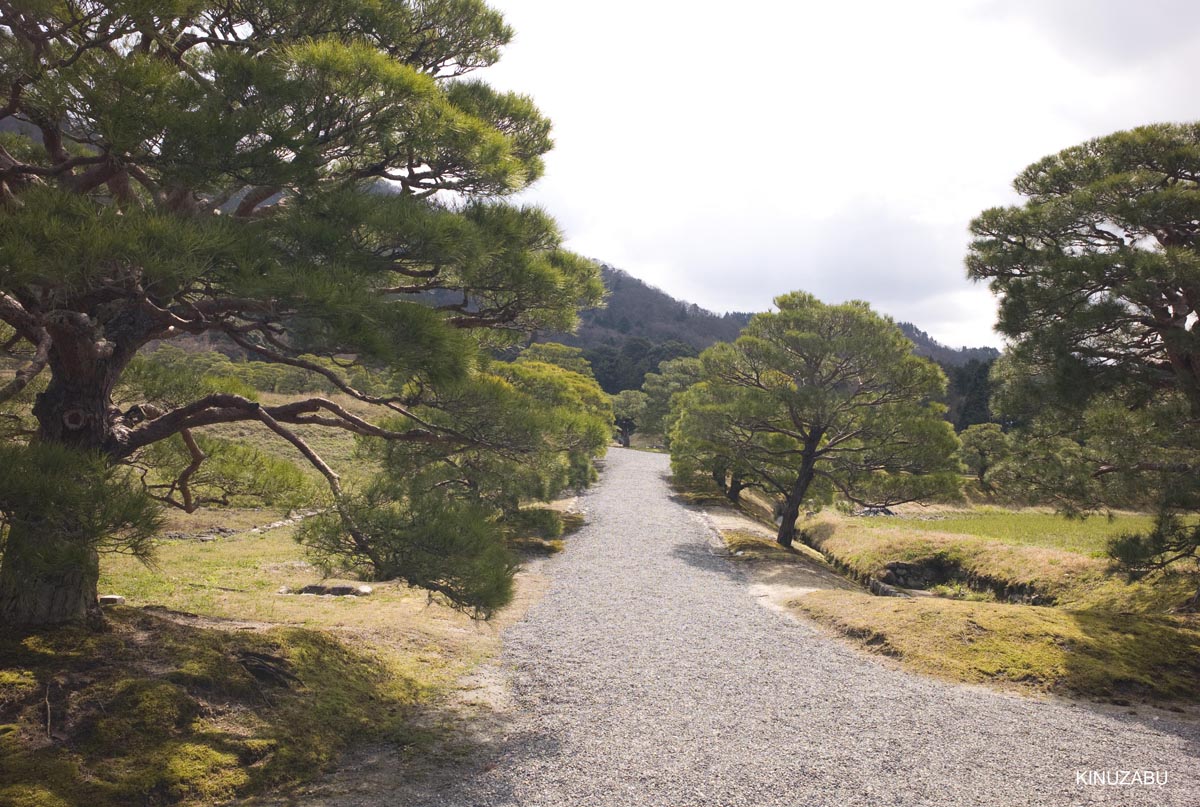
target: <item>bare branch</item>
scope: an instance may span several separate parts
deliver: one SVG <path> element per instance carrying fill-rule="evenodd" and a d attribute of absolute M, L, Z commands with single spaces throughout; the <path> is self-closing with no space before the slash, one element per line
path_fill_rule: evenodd
<path fill-rule="evenodd" d="M 460 444 L 469 440 L 420 428 L 403 431 L 394 431 L 381 428 L 353 415 L 334 403 L 322 398 L 312 398 L 274 406 L 266 406 L 241 396 L 217 392 L 145 422 L 127 433 L 114 449 L 113 456 L 119 460 L 128 457 L 140 449 L 188 429 L 217 424 L 263 419 L 262 412 L 276 422 L 301 425 L 311 424 L 335 427 L 360 435 L 405 442 Z M 318 416 L 322 411 L 334 414 L 333 418 Z"/>
<path fill-rule="evenodd" d="M 258 186 L 249 190 L 240 202 L 234 213 L 235 216 L 243 218 L 252 216 L 258 206 L 282 190 L 277 186 Z"/>
<path fill-rule="evenodd" d="M 259 408 L 257 412 L 258 418 L 272 431 L 294 445 L 317 470 L 325 477 L 334 496 L 340 499 L 342 495 L 339 475 L 330 468 L 319 455 L 296 434 L 283 426 L 276 420 L 263 408 Z"/>
<path fill-rule="evenodd" d="M 1122 466 L 1114 464 L 1103 464 L 1092 473 L 1092 478 L 1097 479 L 1112 473 L 1127 472 L 1159 472 L 1189 474 L 1194 472 L 1194 467 L 1186 463 L 1172 463 L 1141 462 L 1126 466 Z"/>
<path fill-rule="evenodd" d="M 189 513 L 193 512 L 196 508 L 190 488 L 190 479 L 208 457 L 201 449 L 188 429 L 182 429 L 180 434 L 191 455 L 191 462 L 184 470 L 176 481 L 179 490 L 183 498 L 183 509 Z"/>
<path fill-rule="evenodd" d="M 7 384 L 0 388 L 0 402 L 8 400 L 21 392 L 35 378 L 44 370 L 48 363 L 49 355 L 53 342 L 50 336 L 44 329 L 41 329 L 41 338 L 37 341 L 34 355 L 31 360 L 17 371 L 13 379 Z"/>
<path fill-rule="evenodd" d="M 228 327 L 223 330 L 236 344 L 263 357 L 269 361 L 299 368 L 318 374 L 330 381 L 339 390 L 363 402 L 385 407 L 409 419 L 426 429 L 465 439 L 464 435 L 453 430 L 431 424 L 416 415 L 400 403 L 401 399 L 368 395 L 351 386 L 337 373 L 316 363 L 285 354 L 255 343 L 234 329 Z"/>
<path fill-rule="evenodd" d="M 0 292 L 0 319 L 15 329 L 24 338 L 35 345 L 39 344 L 41 327 L 36 317 L 29 313 L 21 303 L 7 294 Z"/>

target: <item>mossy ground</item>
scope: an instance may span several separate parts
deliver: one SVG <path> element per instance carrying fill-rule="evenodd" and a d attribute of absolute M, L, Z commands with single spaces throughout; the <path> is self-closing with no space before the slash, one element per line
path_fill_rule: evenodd
<path fill-rule="evenodd" d="M 418 738 L 406 736 L 405 711 L 429 693 L 438 678 L 413 668 L 394 652 L 353 644 L 326 631 L 282 626 L 261 630 L 230 630 L 128 607 L 110 609 L 106 632 L 71 629 L 0 638 L 4 672 L 0 683 L 0 761 L 0 804 L 22 807 L 188 804 L 211 804 L 303 780 L 322 770 L 352 741 L 376 738 L 409 743 Z M 258 653 L 296 678 L 284 685 L 254 677 L 241 660 Z"/>
<path fill-rule="evenodd" d="M 933 597 L 907 599 L 839 591 L 819 591 L 794 601 L 791 606 L 871 649 L 893 657 L 911 669 L 952 680 L 1017 686 L 1027 690 L 1122 702 L 1132 698 L 1200 702 L 1200 624 L 1193 618 L 951 600 Z"/>
<path fill-rule="evenodd" d="M 1009 511 L 1006 519 L 992 507 L 982 514 L 955 513 L 944 519 L 917 520 L 904 518 L 825 515 L 802 526 L 810 544 L 860 579 L 879 578 L 889 563 L 936 564 L 958 568 L 965 584 L 968 578 L 983 578 L 1032 591 L 1061 607 L 1077 610 L 1091 609 L 1158 614 L 1176 609 L 1196 591 L 1196 576 L 1176 569 L 1139 582 L 1128 581 L 1107 558 L 1096 556 L 1095 547 L 1104 547 L 1110 536 L 1149 525 L 1149 518 L 1130 514 L 1111 521 L 1100 518 L 1089 524 L 1038 511 Z M 945 524 L 973 526 L 972 533 L 953 533 Z M 966 585 L 949 585 L 942 593 L 971 593 Z M 1065 542 L 1081 547 L 1082 552 L 1061 548 Z"/>
<path fill-rule="evenodd" d="M 863 591 L 819 590 L 793 600 L 788 606 L 869 649 L 890 656 L 912 670 L 952 680 L 1010 686 L 1025 691 L 1122 702 L 1132 699 L 1200 703 L 1200 617 L 1177 609 L 1196 591 L 1197 577 L 1184 571 L 1131 582 L 1113 568 L 1103 553 L 1109 537 L 1149 526 L 1150 516 L 1129 513 L 1072 521 L 1043 510 L 989 507 L 911 509 L 896 517 L 855 517 L 826 512 L 799 524 L 821 555 L 860 580 L 879 576 L 889 563 L 948 562 L 967 573 L 1035 589 L 1054 598 L 1054 608 L 992 601 L 962 582 L 949 581 L 921 598 L 878 597 Z M 735 559 L 767 565 L 802 561 L 808 546 L 787 550 L 752 532 L 729 530 L 721 534 Z M 771 503 L 751 494 L 741 508 L 749 515 L 763 521 Z M 680 495 L 703 504 L 714 493 L 702 484 L 695 492 Z"/>
<path fill-rule="evenodd" d="M 721 532 L 721 536 L 729 552 L 740 560 L 793 562 L 804 558 L 812 560 L 823 561 L 824 559 L 819 553 L 806 546 L 796 544 L 791 547 L 785 547 L 773 540 L 748 531 L 738 530 L 726 530 Z"/>
<path fill-rule="evenodd" d="M 285 790 L 322 773 L 350 746 L 379 740 L 411 747 L 418 753 L 439 742 L 426 719 L 413 722 L 414 713 L 498 648 L 498 628 L 510 618 L 504 613 L 484 624 L 398 583 L 377 583 L 365 598 L 279 594 L 322 579 L 293 539 L 294 525 L 252 533 L 250 526 L 279 521 L 281 512 L 262 509 L 205 511 L 175 521 L 167 528 L 189 536 L 162 541 L 150 566 L 120 554 L 103 558 L 100 591 L 126 596 L 127 606 L 106 609 L 108 630 L 95 634 L 78 628 L 0 637 L 0 805 L 20 807 L 163 805 L 238 802 L 257 792 Z M 285 686 L 255 678 L 242 662 L 248 652 L 272 657 L 297 679 Z M 578 528 L 582 517 L 569 513 L 561 516 L 565 530 Z M 436 732 L 453 729 L 435 720 Z"/>
<path fill-rule="evenodd" d="M 807 529 L 811 540 L 826 555 L 861 578 L 878 577 L 889 562 L 949 564 L 970 575 L 1028 588 L 1054 599 L 1055 608 L 992 601 L 960 580 L 933 588 L 934 597 L 886 598 L 855 592 L 817 592 L 792 603 L 793 607 L 877 652 L 885 653 L 922 672 L 962 681 L 1015 685 L 1028 690 L 1123 702 L 1132 697 L 1164 701 L 1200 701 L 1200 624 L 1194 615 L 1173 613 L 1195 590 L 1196 578 L 1188 574 L 1170 574 L 1143 581 L 1129 581 L 1093 551 L 1117 531 L 1134 528 L 1142 517 L 1130 516 L 1111 522 L 1100 518 L 1089 527 L 1042 512 L 1014 511 L 1004 514 L 988 507 L 987 512 L 954 514 L 943 520 L 825 517 Z M 943 531 L 949 525 L 971 527 L 969 535 Z M 1068 551 L 1063 545 L 1076 545 L 1082 552 Z"/>

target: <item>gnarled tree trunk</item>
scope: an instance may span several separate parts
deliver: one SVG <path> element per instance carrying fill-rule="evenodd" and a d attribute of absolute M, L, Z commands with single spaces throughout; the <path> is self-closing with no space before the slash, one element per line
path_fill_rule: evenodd
<path fill-rule="evenodd" d="M 710 469 L 710 475 L 713 481 L 723 493 L 727 493 L 728 489 L 727 476 L 727 468 L 723 465 L 719 465 Z"/>
<path fill-rule="evenodd" d="M 97 615 L 98 554 L 90 536 L 74 535 L 59 520 L 40 517 L 22 518 L 17 506 L 0 558 L 0 625 L 27 627 L 84 620 Z M 118 421 L 111 402 L 111 392 L 129 357 L 105 342 L 98 348 L 94 338 L 71 338 L 77 334 L 60 330 L 50 357 L 51 377 L 46 390 L 38 395 L 32 410 L 39 424 L 36 440 L 86 451 L 110 452 L 114 446 L 114 426 Z"/>
<path fill-rule="evenodd" d="M 740 500 L 740 492 L 745 489 L 747 485 L 741 476 L 737 474 L 732 474 L 729 484 L 725 491 L 725 496 L 732 502 L 737 504 Z"/>
<path fill-rule="evenodd" d="M 51 625 L 87 619 L 97 614 L 97 583 L 99 572 L 98 554 L 92 545 L 55 532 L 52 527 L 39 528 L 17 522 L 11 526 L 4 545 L 4 553 L 0 567 L 0 625 L 15 627 Z"/>

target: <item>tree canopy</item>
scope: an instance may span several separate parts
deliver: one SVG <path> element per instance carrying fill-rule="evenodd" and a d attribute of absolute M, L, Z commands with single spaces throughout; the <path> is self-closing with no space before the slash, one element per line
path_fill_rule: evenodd
<path fill-rule="evenodd" d="M 641 425 L 642 430 L 668 438 L 673 424 L 674 398 L 700 379 L 702 364 L 697 358 L 681 357 L 661 362 L 658 366 L 657 372 L 646 374 L 641 390 L 647 395 L 646 406 Z"/>
<path fill-rule="evenodd" d="M 780 496 L 784 501 L 777 541 L 788 546 L 794 539 L 796 518 L 805 503 L 820 504 L 836 495 L 860 505 L 890 505 L 957 491 L 957 441 L 937 399 L 945 392 L 946 378 L 935 364 L 912 354 L 912 344 L 891 321 L 876 314 L 862 301 L 828 306 L 807 293 L 796 292 L 775 298 L 778 311 L 756 315 L 734 343 L 716 345 L 702 353 L 702 380 L 681 395 L 671 445 L 673 466 L 685 475 L 707 467 Z"/>
<path fill-rule="evenodd" d="M 1015 187 L 1027 200 L 1023 205 L 987 210 L 972 223 L 974 239 L 967 260 L 970 277 L 987 281 L 1000 298 L 1000 330 L 1012 340 L 1011 350 L 994 371 L 996 407 L 1005 420 L 1022 430 L 1012 459 L 994 472 L 999 482 L 1053 502 L 1070 513 L 1116 506 L 1151 506 L 1159 509 L 1158 525 L 1150 536 L 1130 536 L 1113 550 L 1136 571 L 1156 568 L 1166 559 L 1195 558 L 1200 549 L 1185 517 L 1200 510 L 1200 444 L 1197 440 L 1200 402 L 1200 124 L 1160 124 L 1119 132 L 1072 147 L 1034 163 L 1016 178 Z"/>
<path fill-rule="evenodd" d="M 563 250 L 556 224 L 540 209 L 509 206 L 501 200 L 541 176 L 551 126 L 526 96 L 495 91 L 469 74 L 494 62 L 512 33 L 499 14 L 478 0 L 223 3 L 107 1 L 0 5 L 0 233 L 0 347 L 19 364 L 0 388 L 18 464 L 42 463 L 26 438 L 99 457 L 104 468 L 148 464 L 158 443 L 178 440 L 191 459 L 173 485 L 179 494 L 209 457 L 192 430 L 233 421 L 259 422 L 324 474 L 336 504 L 345 500 L 339 476 L 293 428 L 298 425 L 332 427 L 366 438 L 453 452 L 500 441 L 473 428 L 468 411 L 454 409 L 471 385 L 493 386 L 484 351 L 514 344 L 531 329 L 570 330 L 579 308 L 598 304 L 604 292 L 595 265 Z M 264 363 L 295 368 L 387 416 L 373 422 L 320 395 L 268 406 L 235 389 L 211 385 L 152 408 L 127 373 L 146 346 L 187 335 L 214 335 Z M 95 557 L 85 530 L 45 525 L 0 490 L 5 547 L 0 576 L 0 620 L 43 623 L 78 617 L 94 603 Z M 343 530 L 360 532 L 348 508 L 335 504 Z M 38 557 L 78 557 L 75 563 L 35 563 Z"/>
<path fill-rule="evenodd" d="M 987 476 L 994 467 L 1009 457 L 1011 453 L 1011 444 L 1007 436 L 999 425 L 994 423 L 982 423 L 969 426 L 960 433 L 962 459 L 967 468 L 976 478 L 981 488 L 986 491 L 991 489 Z"/>
<path fill-rule="evenodd" d="M 1183 394 L 1194 417 L 1200 415 L 1200 303 L 1200 124 L 1164 125 L 1144 127 L 1099 138 L 1042 159 L 1022 171 L 1013 185 L 1028 200 L 1023 205 L 986 210 L 971 225 L 974 240 L 967 259 L 969 277 L 987 281 L 1000 298 L 999 330 L 1014 341 L 1019 355 L 1052 373 L 1061 394 L 1075 399 L 1133 384 L 1147 393 L 1157 390 Z"/>
<path fill-rule="evenodd" d="M 629 447 L 632 435 L 637 431 L 642 429 L 642 424 L 646 413 L 648 396 L 640 390 L 623 390 L 612 397 L 615 424 L 618 430 L 619 440 L 622 446 Z"/>

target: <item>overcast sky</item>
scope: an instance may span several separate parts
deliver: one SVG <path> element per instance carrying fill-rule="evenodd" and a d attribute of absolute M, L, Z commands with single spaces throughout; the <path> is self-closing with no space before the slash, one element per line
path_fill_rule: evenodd
<path fill-rule="evenodd" d="M 1019 201 L 1010 184 L 1018 171 L 1039 158 L 1087 139 L 1145 123 L 1200 119 L 1200 3 L 1195 0 L 868 0 L 845 2 L 606 0 L 492 0 L 517 32 L 499 64 L 481 74 L 495 86 L 530 94 L 553 121 L 556 147 L 548 157 L 546 176 L 521 199 L 545 206 L 561 222 L 572 250 L 620 267 L 679 298 L 716 310 L 764 311 L 778 293 L 803 288 L 830 302 L 859 298 L 899 320 L 910 320 L 950 346 L 1002 344 L 992 329 L 995 305 L 989 290 L 966 281 L 963 266 L 969 221 L 985 208 Z"/>

